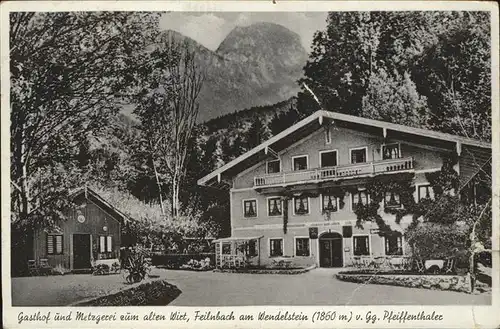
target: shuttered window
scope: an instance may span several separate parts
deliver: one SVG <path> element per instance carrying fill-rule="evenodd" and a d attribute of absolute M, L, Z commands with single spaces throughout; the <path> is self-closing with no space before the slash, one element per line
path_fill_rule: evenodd
<path fill-rule="evenodd" d="M 112 236 L 100 236 L 99 251 L 101 253 L 112 252 Z"/>
<path fill-rule="evenodd" d="M 48 234 L 47 237 L 47 254 L 52 255 L 58 254 L 62 254 L 63 252 L 63 235 Z"/>

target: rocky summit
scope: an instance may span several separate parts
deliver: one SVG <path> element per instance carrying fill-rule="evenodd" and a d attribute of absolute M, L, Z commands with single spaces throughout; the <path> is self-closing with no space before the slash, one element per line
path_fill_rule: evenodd
<path fill-rule="evenodd" d="M 216 51 L 211 51 L 197 42 L 176 32 L 168 31 L 174 34 L 177 39 L 187 40 L 197 55 L 200 67 L 206 72 L 205 81 L 198 100 L 200 105 L 199 121 L 205 121 L 218 116 L 251 107 L 273 104 L 286 100 L 295 95 L 299 89 L 297 81 L 302 75 L 302 71 L 307 59 L 307 53 L 301 43 L 300 36 L 280 25 L 269 23 L 259 23 L 244 27 L 237 27 L 228 34 Z"/>

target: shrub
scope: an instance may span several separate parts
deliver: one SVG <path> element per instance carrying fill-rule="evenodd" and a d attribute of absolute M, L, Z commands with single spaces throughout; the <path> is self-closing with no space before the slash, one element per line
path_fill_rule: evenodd
<path fill-rule="evenodd" d="M 92 274 L 95 275 L 101 275 L 108 274 L 110 269 L 109 265 L 105 264 L 99 264 L 93 268 L 93 270 Z"/>
<path fill-rule="evenodd" d="M 150 260 L 146 251 L 139 247 L 135 247 L 131 252 L 129 256 L 126 260 L 124 266 L 125 269 L 128 273 L 126 277 L 127 282 L 131 283 L 138 282 L 142 281 L 150 271 Z"/>
<path fill-rule="evenodd" d="M 405 238 L 411 249 L 413 255 L 418 258 L 427 259 L 443 259 L 453 257 L 457 257 L 457 265 L 463 265 L 467 264 L 468 250 L 468 235 L 467 226 L 456 223 L 452 224 L 445 224 L 426 222 L 408 228 L 405 234 Z"/>

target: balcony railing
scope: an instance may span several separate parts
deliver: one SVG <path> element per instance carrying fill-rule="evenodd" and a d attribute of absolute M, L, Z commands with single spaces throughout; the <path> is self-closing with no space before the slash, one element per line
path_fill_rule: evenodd
<path fill-rule="evenodd" d="M 402 171 L 413 169 L 413 157 L 406 157 L 408 158 L 391 159 L 365 163 L 344 165 L 338 166 L 312 169 L 297 171 L 277 173 L 254 177 L 254 187 L 258 187 L 274 185 L 279 185 L 302 182 L 317 182 L 325 180 L 332 180 L 340 178 L 345 178 Z"/>

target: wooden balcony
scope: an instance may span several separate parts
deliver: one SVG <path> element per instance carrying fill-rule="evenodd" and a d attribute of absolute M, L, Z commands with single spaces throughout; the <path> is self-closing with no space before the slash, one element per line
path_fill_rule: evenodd
<path fill-rule="evenodd" d="M 254 187 L 259 187 L 279 185 L 285 185 L 297 183 L 308 183 L 339 179 L 352 178 L 363 176 L 367 176 L 386 173 L 391 173 L 405 171 L 413 169 L 413 157 L 405 157 L 407 158 L 392 159 L 363 163 L 311 169 L 296 171 L 277 173 L 254 177 Z"/>

